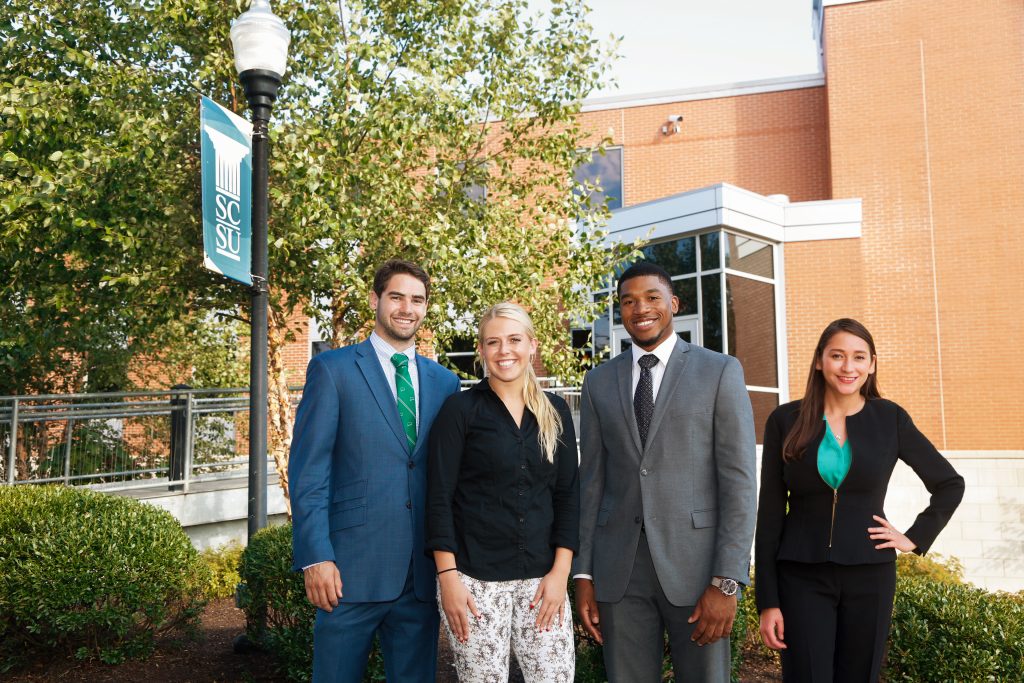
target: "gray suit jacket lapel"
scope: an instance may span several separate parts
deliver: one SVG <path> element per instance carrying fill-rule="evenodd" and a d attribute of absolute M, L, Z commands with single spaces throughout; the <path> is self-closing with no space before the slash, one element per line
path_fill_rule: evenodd
<path fill-rule="evenodd" d="M 632 386 L 632 352 L 621 353 L 622 358 L 617 369 L 617 375 L 620 400 L 624 414 L 625 423 L 635 445 L 637 454 L 642 454 L 643 450 L 639 434 L 633 405 Z"/>
<path fill-rule="evenodd" d="M 359 344 L 357 350 L 359 356 L 357 363 L 381 411 L 395 435 L 400 441 L 404 450 L 408 453 L 407 439 L 398 414 L 396 399 L 393 395 L 371 342 L 367 340 Z"/>
<path fill-rule="evenodd" d="M 664 417 L 670 403 L 677 399 L 676 389 L 684 374 L 688 359 L 689 345 L 680 339 L 676 343 L 671 354 L 659 389 L 647 438 L 647 443 L 652 443 L 660 424 Z"/>

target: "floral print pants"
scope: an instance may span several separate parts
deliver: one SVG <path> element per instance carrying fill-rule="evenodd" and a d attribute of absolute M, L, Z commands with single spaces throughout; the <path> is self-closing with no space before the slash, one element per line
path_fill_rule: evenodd
<path fill-rule="evenodd" d="M 541 578 L 505 581 L 480 581 L 459 572 L 460 578 L 472 596 L 480 616 L 478 620 L 470 614 L 470 634 L 467 643 L 460 643 L 453 635 L 450 629 L 446 627 L 460 683 L 505 683 L 508 679 L 510 645 L 515 654 L 526 683 L 573 683 L 575 667 L 575 652 L 569 599 L 563 605 L 561 626 L 556 617 L 549 631 L 539 631 L 536 626 L 537 609 L 530 609 L 530 603 L 538 588 Z M 441 605 L 440 589 L 438 588 L 438 604 L 442 620 L 447 627 L 447 620 Z"/>

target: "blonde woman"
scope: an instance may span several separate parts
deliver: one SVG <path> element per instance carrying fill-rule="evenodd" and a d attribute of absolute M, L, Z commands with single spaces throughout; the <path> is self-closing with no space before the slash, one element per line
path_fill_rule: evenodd
<path fill-rule="evenodd" d="M 539 346 L 529 315 L 518 304 L 500 303 L 487 310 L 481 318 L 478 349 L 487 377 L 467 391 L 448 397 L 431 431 L 428 482 L 426 548 L 433 553 L 438 575 L 438 603 L 447 625 L 460 682 L 507 681 L 510 645 L 528 683 L 571 683 L 574 677 L 574 643 L 566 589 L 572 558 L 578 548 L 579 494 L 576 439 L 571 414 L 563 398 L 542 392 L 531 364 Z"/>

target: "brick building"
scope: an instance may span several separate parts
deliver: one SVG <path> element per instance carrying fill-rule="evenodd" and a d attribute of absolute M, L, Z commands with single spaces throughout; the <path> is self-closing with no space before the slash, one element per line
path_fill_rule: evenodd
<path fill-rule="evenodd" d="M 650 238 L 646 256 L 668 266 L 683 304 L 675 326 L 685 338 L 737 356 L 743 364 L 759 427 L 774 405 L 802 396 L 810 356 L 821 329 L 833 318 L 848 316 L 864 321 L 877 339 L 882 392 L 905 406 L 925 433 L 964 474 L 968 484 L 967 498 L 935 550 L 960 557 L 971 580 L 991 588 L 1024 588 L 1024 424 L 1017 390 L 1024 385 L 1024 365 L 1009 360 L 1024 340 L 1024 322 L 1010 310 L 1012 301 L 1024 292 L 1024 234 L 1017 228 L 1024 215 L 1024 52 L 1024 3 L 1002 0 L 979 8 L 950 0 L 827 1 L 816 4 L 817 31 L 822 49 L 822 72 L 811 76 L 590 102 L 584 116 L 596 134 L 610 134 L 617 148 L 584 172 L 602 176 L 605 191 L 622 203 L 610 223 L 611 239 Z M 895 522 L 907 527 L 928 498 L 912 471 L 898 468 L 887 507 Z M 610 304 L 609 316 L 593 326 L 594 340 L 618 352 L 628 342 Z"/>
<path fill-rule="evenodd" d="M 608 239 L 650 238 L 646 256 L 668 267 L 683 305 L 675 327 L 685 339 L 737 356 L 743 363 L 759 427 L 775 405 L 801 396 L 816 336 L 831 319 L 849 316 L 862 320 L 875 335 L 882 392 L 906 407 L 922 430 L 967 477 L 968 497 L 935 550 L 962 558 L 973 581 L 991 588 L 1024 588 L 1024 423 L 1018 391 L 1024 386 L 1024 364 L 1016 359 L 1024 337 L 1024 317 L 1012 313 L 1012 303 L 1024 293 L 1024 142 L 1024 5 L 1018 0 L 996 0 L 981 6 L 948 0 L 813 0 L 822 67 L 817 74 L 708 88 L 593 100 L 585 104 L 583 119 L 597 138 L 610 135 L 614 148 L 579 171 L 599 179 L 616 206 Z M 900 470 L 890 495 L 890 516 L 906 527 L 927 496 L 911 472 Z M 628 345 L 610 297 L 608 315 L 591 327 L 591 343 L 619 352 Z M 312 346 L 306 339 L 294 361 L 301 369 Z"/>

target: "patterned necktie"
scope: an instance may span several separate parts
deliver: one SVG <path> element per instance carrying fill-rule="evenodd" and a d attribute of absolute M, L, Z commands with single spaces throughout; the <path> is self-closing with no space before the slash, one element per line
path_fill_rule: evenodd
<path fill-rule="evenodd" d="M 407 439 L 410 451 L 415 448 L 417 436 L 416 419 L 415 394 L 409 370 L 409 358 L 405 354 L 396 353 L 390 359 L 396 370 L 396 384 L 397 406 L 399 414 Z"/>
<path fill-rule="evenodd" d="M 646 441 L 651 420 L 654 412 L 653 379 L 651 370 L 658 362 L 658 357 L 653 354 L 646 354 L 638 359 L 638 363 L 641 369 L 640 375 L 633 401 L 636 420 L 642 445 L 646 447 Z"/>

